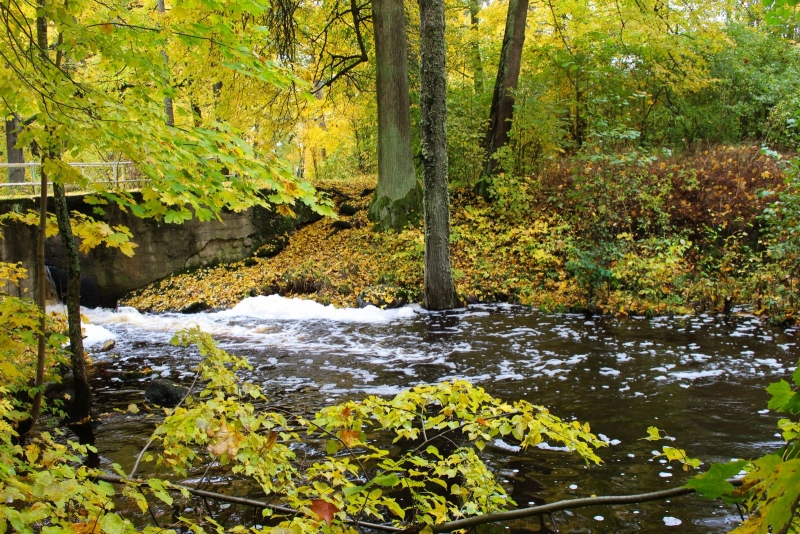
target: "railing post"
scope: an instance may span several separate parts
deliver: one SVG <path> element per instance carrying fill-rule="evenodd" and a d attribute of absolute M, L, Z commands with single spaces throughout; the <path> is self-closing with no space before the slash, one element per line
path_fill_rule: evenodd
<path fill-rule="evenodd" d="M 118 161 L 117 163 L 116 161 L 112 163 L 113 175 L 114 182 L 117 189 L 119 189 L 118 170 Z"/>
<path fill-rule="evenodd" d="M 36 196 L 36 186 L 37 182 L 36 171 L 36 163 L 32 163 L 31 168 L 31 172 L 32 188 L 33 196 Z"/>

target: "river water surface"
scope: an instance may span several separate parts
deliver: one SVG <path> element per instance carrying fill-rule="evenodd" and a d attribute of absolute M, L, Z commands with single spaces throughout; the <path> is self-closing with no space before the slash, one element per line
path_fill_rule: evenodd
<path fill-rule="evenodd" d="M 112 337 L 117 341 L 114 351 L 94 356 L 96 405 L 105 411 L 145 401 L 142 392 L 153 376 L 189 383 L 198 357 L 192 350 L 168 345 L 173 332 L 196 324 L 212 334 L 228 352 L 247 357 L 255 369 L 245 377 L 263 386 L 271 400 L 298 409 L 316 409 L 330 403 L 371 394 L 391 395 L 413 385 L 464 377 L 506 400 L 523 399 L 546 406 L 561 418 L 585 421 L 611 445 L 598 451 L 605 464 L 587 468 L 578 457 L 548 446 L 518 452 L 498 441 L 485 455 L 520 506 L 593 495 L 641 493 L 681 485 L 686 478 L 680 467 L 663 464 L 650 453 L 665 443 L 643 441 L 648 426 L 656 426 L 675 438 L 673 444 L 706 463 L 756 457 L 781 445 L 775 425 L 780 416 L 766 410 L 766 385 L 790 374 L 798 357 L 794 329 L 774 329 L 755 317 L 701 316 L 647 319 L 586 318 L 578 315 L 546 315 L 521 306 L 480 305 L 445 313 L 430 313 L 418 308 L 338 310 L 311 302 L 271 296 L 247 299 L 233 309 L 217 313 L 148 315 L 131 310 L 83 310 L 90 320 L 87 343 L 90 347 Z M 512 531 L 611 532 L 726 532 L 740 521 L 736 508 L 686 495 L 676 499 L 638 505 L 588 508 L 554 514 L 553 519 L 517 521 L 502 526 Z M 144 415 L 106 415 L 98 428 L 98 448 L 106 463 L 118 462 L 128 469 L 153 427 Z"/>

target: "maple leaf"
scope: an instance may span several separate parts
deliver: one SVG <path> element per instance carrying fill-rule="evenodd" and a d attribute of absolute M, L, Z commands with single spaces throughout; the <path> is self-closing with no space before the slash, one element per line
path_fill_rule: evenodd
<path fill-rule="evenodd" d="M 310 508 L 310 510 L 320 518 L 325 521 L 327 525 L 331 524 L 334 516 L 339 510 L 336 506 L 322 499 L 314 499 Z"/>
<path fill-rule="evenodd" d="M 222 456 L 225 452 L 231 457 L 235 456 L 245 438 L 241 433 L 235 430 L 230 430 L 224 423 L 216 435 L 217 438 L 215 442 L 207 447 L 208 451 L 217 456 Z"/>
<path fill-rule="evenodd" d="M 361 432 L 357 430 L 341 430 L 339 433 L 339 437 L 348 448 L 360 442 L 360 438 Z"/>

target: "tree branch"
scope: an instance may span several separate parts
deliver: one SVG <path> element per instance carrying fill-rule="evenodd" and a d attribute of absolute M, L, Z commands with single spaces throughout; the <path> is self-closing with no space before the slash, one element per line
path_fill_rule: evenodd
<path fill-rule="evenodd" d="M 464 519 L 437 524 L 432 526 L 433 533 L 444 533 L 472 528 L 476 526 L 548 514 L 559 511 L 596 506 L 603 506 L 625 504 L 634 504 L 671 498 L 696 493 L 694 488 L 678 487 L 658 491 L 639 494 L 602 496 L 563 500 L 547 504 L 514 510 L 474 516 Z M 226 495 L 172 483 L 166 489 L 170 491 L 187 491 L 191 494 L 216 500 L 295 515 L 302 513 L 298 510 L 284 506 L 271 504 L 253 499 Z M 421 530 L 421 525 L 416 525 L 406 528 L 346 519 L 347 524 L 357 525 L 385 532 L 406 532 L 410 534 Z M 116 484 L 132 484 L 140 486 L 146 486 L 148 481 L 140 479 L 130 479 L 106 473 L 94 474 L 94 479 Z M 726 481 L 735 486 L 742 486 L 742 479 L 730 479 Z"/>

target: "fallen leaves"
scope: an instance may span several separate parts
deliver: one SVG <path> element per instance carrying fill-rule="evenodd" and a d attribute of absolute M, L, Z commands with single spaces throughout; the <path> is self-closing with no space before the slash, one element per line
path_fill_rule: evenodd
<path fill-rule="evenodd" d="M 360 178 L 327 186 L 347 199 L 348 209 L 343 211 L 339 223 L 347 222 L 347 230 L 327 218 L 297 229 L 285 238 L 287 245 L 271 258 L 254 257 L 237 263 L 206 268 L 166 278 L 127 297 L 121 304 L 152 312 L 177 311 L 189 312 L 231 307 L 248 296 L 277 294 L 345 307 L 372 304 L 387 308 L 421 300 L 423 284 L 424 234 L 420 226 L 399 232 L 375 233 L 366 216 L 371 197 L 360 193 L 374 187 L 374 179 Z M 590 215 L 571 212 L 570 195 L 580 184 L 573 183 L 569 163 L 558 164 L 547 176 L 519 180 L 518 190 L 507 184 L 508 198 L 489 203 L 465 190 L 453 190 L 451 206 L 451 258 L 457 294 L 463 303 L 507 301 L 554 310 L 579 309 L 586 304 L 586 293 L 576 275 L 565 267 L 580 240 L 587 238 L 583 224 Z M 677 228 L 688 225 L 699 231 L 703 224 L 737 225 L 754 218 L 753 194 L 757 189 L 779 183 L 782 173 L 754 147 L 717 147 L 706 154 L 698 153 L 685 160 L 670 159 L 654 162 L 648 171 L 668 189 L 663 196 L 664 208 Z M 656 293 L 675 297 L 670 303 L 635 289 L 635 281 L 618 280 L 621 289 L 605 292 L 599 309 L 616 313 L 686 313 L 687 295 L 677 295 L 672 278 L 660 276 Z M 646 255 L 652 252 L 636 223 L 630 223 L 628 250 L 633 257 L 641 257 L 643 267 L 660 263 Z M 644 205 L 618 206 L 609 201 L 602 209 L 620 211 L 614 217 L 646 219 L 653 216 Z M 698 261 L 691 249 L 686 255 L 687 261 Z M 688 263 L 682 273 L 693 270 Z"/>

